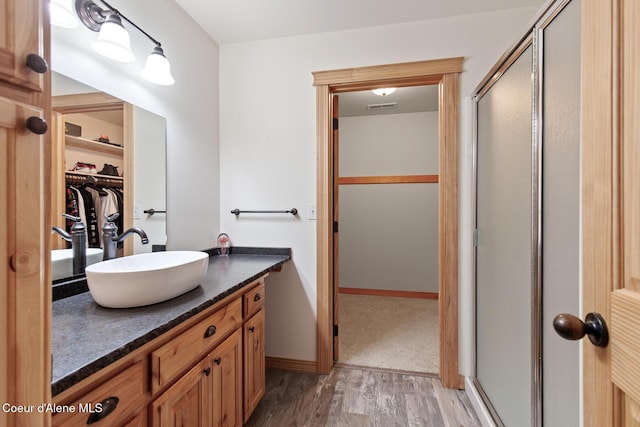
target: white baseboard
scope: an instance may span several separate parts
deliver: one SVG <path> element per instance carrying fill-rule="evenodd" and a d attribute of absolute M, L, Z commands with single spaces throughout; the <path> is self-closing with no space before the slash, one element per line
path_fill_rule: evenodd
<path fill-rule="evenodd" d="M 490 414 L 488 410 L 484 404 L 481 398 L 479 393 L 470 377 L 465 377 L 465 391 L 483 427 L 497 427 Z"/>

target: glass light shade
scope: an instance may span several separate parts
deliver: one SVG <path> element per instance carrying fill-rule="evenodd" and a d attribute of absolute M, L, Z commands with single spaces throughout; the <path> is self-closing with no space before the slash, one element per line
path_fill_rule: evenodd
<path fill-rule="evenodd" d="M 49 4 L 50 6 L 50 14 L 51 24 L 63 28 L 78 28 L 79 23 L 73 10 L 71 0 L 51 0 Z"/>
<path fill-rule="evenodd" d="M 153 51 L 148 57 L 144 68 L 140 74 L 142 78 L 152 83 L 160 85 L 173 85 L 175 81 L 170 72 L 170 64 L 165 56 L 161 47 L 156 46 Z"/>
<path fill-rule="evenodd" d="M 380 96 L 385 96 L 391 94 L 396 91 L 396 88 L 378 88 L 380 89 L 376 89 L 372 90 L 373 93 Z"/>
<path fill-rule="evenodd" d="M 115 14 L 111 14 L 101 26 L 97 41 L 92 42 L 92 48 L 97 52 L 104 56 L 117 61 L 126 62 L 135 62 L 135 57 L 130 46 L 130 36 L 122 24 L 120 17 Z"/>

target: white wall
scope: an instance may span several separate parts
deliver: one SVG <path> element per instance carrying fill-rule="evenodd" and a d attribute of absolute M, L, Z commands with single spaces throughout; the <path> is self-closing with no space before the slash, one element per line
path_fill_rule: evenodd
<path fill-rule="evenodd" d="M 340 226 L 339 259 L 339 287 L 438 293 L 438 184 L 412 184 L 339 185 L 339 220 Z M 438 175 L 439 153 L 438 111 L 427 112 L 351 117 L 340 117 L 339 160 L 340 176 Z"/>
<path fill-rule="evenodd" d="M 498 59 L 523 31 L 537 8 L 523 8 L 497 12 L 357 30 L 225 45 L 220 46 L 220 122 L 221 188 L 220 192 L 221 230 L 227 232 L 235 245 L 287 246 L 293 248 L 293 261 L 280 273 L 274 273 L 269 280 L 267 304 L 267 355 L 314 361 L 316 357 L 316 222 L 306 219 L 306 205 L 316 201 L 315 91 L 311 72 L 315 71 L 461 56 L 465 57 L 460 83 L 461 105 L 460 178 L 460 304 L 461 328 L 460 334 L 461 374 L 471 372 L 472 254 L 471 237 L 472 231 L 471 178 L 472 160 L 469 111 L 462 103 Z M 303 213 L 299 218 L 275 217 L 236 218 L 228 212 L 237 207 L 243 209 L 282 209 L 296 207 Z"/>
<path fill-rule="evenodd" d="M 114 0 L 110 3 L 161 43 L 171 64 L 176 84 L 168 87 L 154 85 L 141 79 L 138 74 L 154 45 L 137 31 L 130 29 L 133 50 L 137 60 L 131 64 L 119 63 L 102 57 L 91 50 L 90 44 L 98 35 L 82 25 L 73 31 L 52 26 L 52 69 L 166 118 L 167 122 L 167 232 L 169 249 L 201 249 L 214 247 L 220 221 L 219 194 L 219 164 L 218 47 L 173 0 L 142 0 L 134 1 Z"/>

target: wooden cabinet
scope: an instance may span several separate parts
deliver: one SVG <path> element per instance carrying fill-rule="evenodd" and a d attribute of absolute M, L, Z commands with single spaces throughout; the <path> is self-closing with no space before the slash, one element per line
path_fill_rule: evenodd
<path fill-rule="evenodd" d="M 249 417 L 265 393 L 264 314 L 264 280 L 263 276 L 170 331 L 55 397 L 55 404 L 77 408 L 91 403 L 92 407 L 106 399 L 116 397 L 119 403 L 113 411 L 95 425 L 124 426 L 151 426 L 156 427 L 179 426 L 211 426 L 240 427 Z M 87 421 L 88 413 L 58 413 L 53 418 L 53 426 L 82 425 Z"/>
<path fill-rule="evenodd" d="M 27 65 L 27 61 L 38 63 L 38 59 L 28 56 L 33 54 L 41 58 L 45 62 L 39 62 L 46 65 L 46 58 L 44 54 L 45 47 L 41 35 L 43 19 L 48 21 L 48 16 L 44 13 L 42 1 L 4 0 L 0 2 L 0 16 L 2 16 L 2 23 L 0 31 L 0 79 L 30 91 L 46 92 L 45 73 L 35 71 Z"/>
<path fill-rule="evenodd" d="M 173 381 L 178 375 L 203 356 L 232 331 L 238 328 L 242 321 L 241 310 L 241 300 L 237 298 L 201 321 L 190 329 L 151 353 L 152 391 L 154 393 Z"/>
<path fill-rule="evenodd" d="M 166 427 L 183 426 L 210 426 L 209 379 L 211 372 L 209 360 L 205 359 L 198 363 L 150 405 L 150 425 L 156 427 L 162 426 Z"/>
<path fill-rule="evenodd" d="M 150 412 L 151 416 L 150 425 L 154 427 L 195 426 L 211 426 L 242 427 L 242 332 L 238 329 L 152 403 Z"/>
<path fill-rule="evenodd" d="M 51 305 L 50 274 L 48 244 L 48 175 L 50 164 L 50 138 L 45 125 L 50 119 L 50 72 L 38 73 L 26 65 L 29 53 L 49 61 L 49 26 L 42 23 L 48 21 L 48 3 L 43 0 L 0 0 L 0 196 L 0 296 L 0 379 L 0 401 L 24 405 L 36 405 L 50 400 L 51 361 L 49 339 Z M 42 426 L 47 425 L 49 414 L 0 412 L 0 425 L 21 425 Z"/>
<path fill-rule="evenodd" d="M 151 427 L 196 426 L 219 426 L 238 427 L 242 426 L 242 334 L 239 328 L 182 377 L 151 404 Z"/>
<path fill-rule="evenodd" d="M 242 400 L 242 333 L 239 328 L 234 334 L 212 352 L 208 357 L 212 368 L 210 394 L 212 410 L 211 426 L 239 427 L 243 425 Z"/>
<path fill-rule="evenodd" d="M 246 322 L 244 326 L 244 421 L 246 422 L 264 395 L 265 391 L 265 351 L 264 342 L 265 334 L 264 309 L 260 309 L 257 313 Z"/>
<path fill-rule="evenodd" d="M 265 356 L 264 341 L 265 337 L 264 318 L 265 289 L 264 282 L 262 282 L 244 294 L 244 313 L 245 323 L 243 329 L 244 351 L 244 389 L 243 393 L 244 407 L 244 421 L 246 422 L 265 393 Z"/>
<path fill-rule="evenodd" d="M 142 411 L 145 390 L 143 372 L 143 364 L 138 362 L 97 387 L 68 406 L 71 410 L 66 410 L 55 415 L 52 419 L 52 427 L 63 426 L 92 424 L 96 426 L 105 426 L 126 425 L 136 418 Z"/>

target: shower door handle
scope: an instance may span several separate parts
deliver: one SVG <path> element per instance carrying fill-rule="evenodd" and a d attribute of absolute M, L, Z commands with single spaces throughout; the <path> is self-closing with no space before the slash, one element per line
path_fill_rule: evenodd
<path fill-rule="evenodd" d="M 556 332 L 563 338 L 569 340 L 577 340 L 582 339 L 586 334 L 595 346 L 602 347 L 607 347 L 609 337 L 605 319 L 598 313 L 588 313 L 585 318 L 584 322 L 577 317 L 570 314 L 559 314 L 554 318 L 553 325 Z"/>

